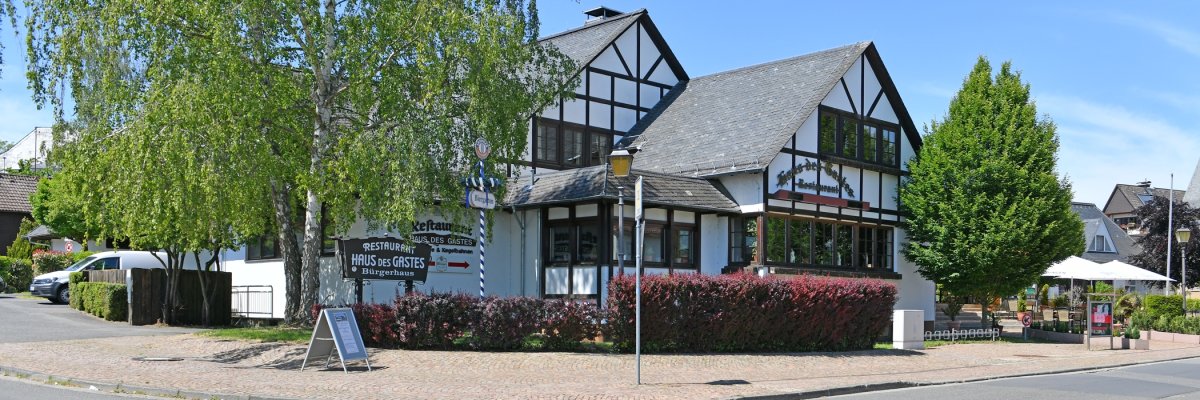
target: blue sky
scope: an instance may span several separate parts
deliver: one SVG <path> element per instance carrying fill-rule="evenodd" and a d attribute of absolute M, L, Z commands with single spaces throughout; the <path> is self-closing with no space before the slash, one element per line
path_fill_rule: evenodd
<path fill-rule="evenodd" d="M 944 115 L 947 104 L 980 54 L 997 64 L 1010 60 L 1031 86 L 1040 111 L 1057 123 L 1061 142 L 1059 170 L 1074 182 L 1075 200 L 1104 204 L 1115 183 L 1132 183 L 1148 178 L 1158 187 L 1168 187 L 1169 174 L 1175 172 L 1175 188 L 1185 188 L 1200 158 L 1200 125 L 1191 117 L 1200 114 L 1200 23 L 1200 2 L 967 2 L 955 1 L 917 2 L 874 1 L 860 2 L 804 2 L 604 1 L 540 0 L 542 35 L 577 27 L 585 20 L 582 11 L 602 4 L 623 11 L 646 8 L 690 76 L 694 77 L 866 40 L 874 40 L 918 128 Z M 35 109 L 24 80 L 23 41 L 5 24 L 2 33 L 5 65 L 0 81 L 0 140 L 17 141 L 34 127 L 52 123 L 50 111 Z"/>

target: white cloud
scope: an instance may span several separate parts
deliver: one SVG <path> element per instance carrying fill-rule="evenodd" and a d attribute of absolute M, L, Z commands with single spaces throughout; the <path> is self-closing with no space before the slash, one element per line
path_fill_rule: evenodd
<path fill-rule="evenodd" d="M 1200 57 L 1200 34 L 1190 30 L 1159 20 L 1141 17 L 1137 17 L 1128 15 L 1113 15 L 1113 20 L 1119 23 L 1141 29 L 1155 35 L 1168 44 L 1195 56 Z"/>
<path fill-rule="evenodd" d="M 1069 177 L 1074 185 L 1076 201 L 1093 202 L 1102 208 L 1115 184 L 1136 182 L 1149 178 L 1156 187 L 1169 187 L 1169 173 L 1175 172 L 1175 188 L 1183 189 L 1189 180 L 1200 156 L 1195 150 L 1200 144 L 1200 137 L 1156 116 L 1134 112 L 1120 106 L 1100 103 L 1074 97 L 1044 94 L 1036 96 L 1039 111 L 1048 114 L 1057 123 L 1060 140 L 1059 171 Z"/>

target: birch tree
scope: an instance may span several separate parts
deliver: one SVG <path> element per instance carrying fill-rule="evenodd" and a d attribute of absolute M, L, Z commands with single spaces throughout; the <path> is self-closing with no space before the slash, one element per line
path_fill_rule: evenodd
<path fill-rule="evenodd" d="M 76 98 L 75 116 L 88 121 L 80 131 L 71 133 L 80 144 L 99 148 L 80 153 L 114 158 L 106 165 L 130 179 L 143 172 L 190 183 L 160 194 L 143 193 L 152 208 L 176 200 L 167 196 L 193 197 L 193 189 L 214 197 L 182 201 L 175 210 L 187 218 L 190 208 L 212 202 L 247 217 L 214 226 L 240 225 L 239 235 L 256 231 L 249 218 L 267 219 L 278 236 L 285 266 L 288 322 L 304 322 L 318 298 L 323 211 L 339 232 L 360 218 L 373 227 L 407 232 L 415 215 L 441 199 L 457 199 L 462 192 L 456 177 L 470 168 L 470 146 L 478 136 L 489 140 L 499 161 L 517 160 L 525 146 L 529 116 L 568 90 L 574 65 L 557 51 L 537 45 L 536 3 L 513 0 L 389 0 L 295 1 L 271 0 L 167 2 L 46 0 L 31 2 L 28 20 L 28 74 L 37 102 L 55 107 L 61 117 L 67 95 Z M 206 154 L 197 164 L 231 162 L 230 167 L 199 171 L 181 155 L 197 149 Z M 156 145 L 180 145 L 150 167 L 137 171 L 133 162 L 153 160 Z M 261 216 L 255 204 L 264 199 L 272 206 Z M 248 194 L 239 200 L 218 198 L 243 191 Z M 116 136 L 142 137 L 135 139 L 102 140 Z M 151 216 L 132 216 L 107 208 L 132 220 Z M 488 171 L 495 176 L 498 166 L 493 162 Z"/>

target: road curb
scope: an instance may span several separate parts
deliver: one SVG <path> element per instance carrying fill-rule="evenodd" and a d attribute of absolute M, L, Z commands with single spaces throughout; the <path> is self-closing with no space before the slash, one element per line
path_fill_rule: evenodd
<path fill-rule="evenodd" d="M 792 393 L 758 396 L 739 397 L 739 399 L 758 400 L 773 400 L 810 399 L 872 392 L 917 387 L 972 383 L 996 380 L 1071 373 L 1102 370 L 1120 368 L 1138 365 L 1152 364 L 1198 358 L 1200 357 L 1192 355 L 1159 360 L 1140 362 L 1132 362 L 1102 366 L 1073 368 L 1069 369 L 1008 375 L 935 382 L 914 382 L 904 381 L 848 386 Z"/>
<path fill-rule="evenodd" d="M 51 375 L 40 372 L 0 365 L 0 375 L 23 379 L 38 384 L 49 386 L 60 386 L 86 389 L 92 386 L 98 388 L 94 392 L 109 394 L 138 394 L 158 397 L 192 399 L 253 400 L 297 400 L 290 398 L 284 398 L 249 395 L 235 395 L 219 393 L 172 389 L 137 385 L 115 384 L 107 382 L 94 381 L 64 376 Z"/>

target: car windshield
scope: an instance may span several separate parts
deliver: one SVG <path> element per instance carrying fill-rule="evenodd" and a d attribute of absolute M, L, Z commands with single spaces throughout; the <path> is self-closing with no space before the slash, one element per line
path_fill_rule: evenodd
<path fill-rule="evenodd" d="M 96 256 L 89 256 L 85 258 L 66 268 L 65 270 L 73 272 L 78 271 L 95 260 L 96 260 Z"/>

